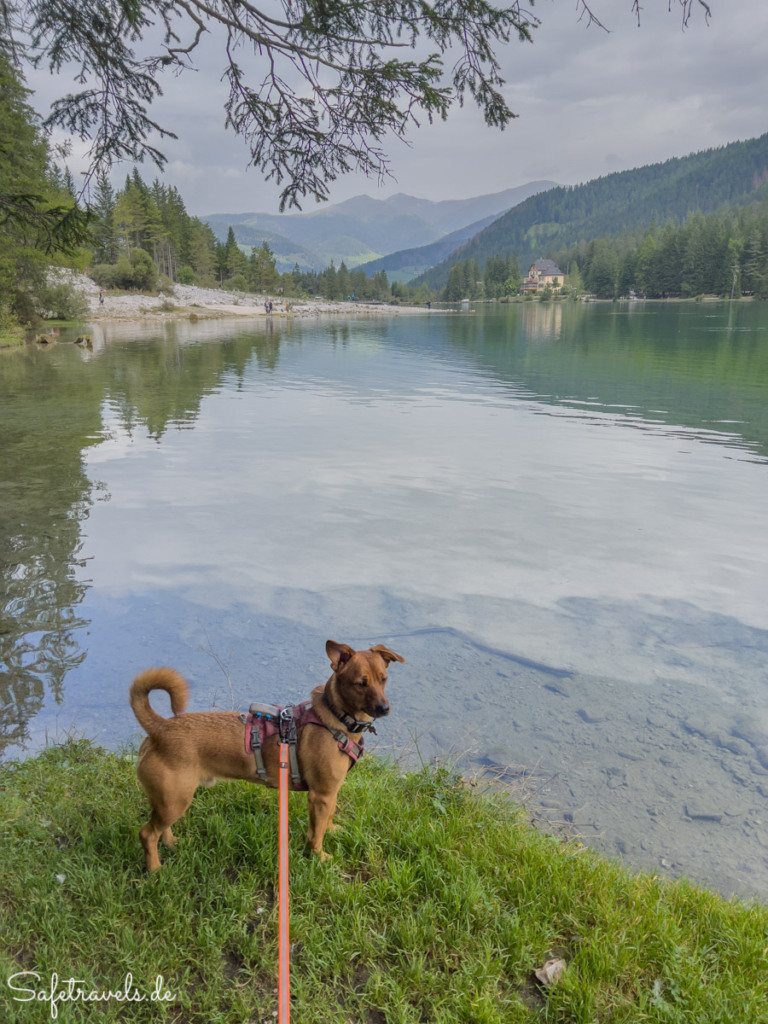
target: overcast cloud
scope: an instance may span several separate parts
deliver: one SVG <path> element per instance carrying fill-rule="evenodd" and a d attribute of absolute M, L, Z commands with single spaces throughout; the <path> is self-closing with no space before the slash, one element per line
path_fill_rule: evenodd
<path fill-rule="evenodd" d="M 579 22 L 573 0 L 539 0 L 534 10 L 543 22 L 532 45 L 510 42 L 501 55 L 510 107 L 521 116 L 503 132 L 486 128 L 476 107 L 456 108 L 447 122 L 423 126 L 410 134 L 411 147 L 392 139 L 388 147 L 395 179 L 382 185 L 355 174 L 338 180 L 331 190 L 332 203 L 363 192 L 382 198 L 399 191 L 434 199 L 463 198 L 497 191 L 543 177 L 570 185 L 601 175 L 763 134 L 768 128 L 768 5 L 762 0 L 710 0 L 714 15 L 708 27 L 698 9 L 684 32 L 677 4 L 669 13 L 666 0 L 647 0 L 640 29 L 631 13 L 631 0 L 594 0 L 593 7 L 611 29 L 609 34 Z M 277 210 L 277 189 L 247 167 L 247 149 L 223 124 L 226 86 L 220 82 L 221 60 L 210 43 L 201 54 L 200 71 L 163 81 L 164 95 L 154 108 L 156 120 L 177 132 L 179 141 L 166 140 L 160 146 L 169 158 L 164 180 L 179 187 L 192 214 Z M 42 114 L 52 99 L 73 88 L 69 81 L 38 72 L 27 76 L 36 94 L 33 101 Z M 83 169 L 82 147 L 77 147 L 69 164 L 75 172 Z M 129 168 L 123 166 L 114 171 L 118 182 Z M 154 167 L 146 167 L 146 177 L 154 176 Z"/>

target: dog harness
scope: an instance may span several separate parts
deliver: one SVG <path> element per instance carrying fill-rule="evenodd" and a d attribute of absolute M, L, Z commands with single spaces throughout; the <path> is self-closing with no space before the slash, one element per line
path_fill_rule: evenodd
<path fill-rule="evenodd" d="M 262 750 L 265 741 L 273 735 L 278 735 L 288 746 L 291 777 L 294 790 L 309 790 L 308 785 L 301 776 L 297 754 L 297 734 L 299 729 L 309 725 L 319 726 L 331 732 L 341 752 L 350 757 L 352 768 L 364 754 L 364 737 L 360 735 L 359 741 L 355 742 L 345 733 L 324 723 L 312 708 L 312 700 L 285 707 L 259 703 L 251 704 L 247 715 L 242 713 L 239 718 L 245 723 L 245 752 L 253 754 L 257 771 L 262 781 L 269 785 Z M 375 732 L 371 723 L 357 720 L 345 713 L 334 708 L 324 693 L 323 700 L 327 707 L 351 732 L 360 733 L 367 731 Z"/>

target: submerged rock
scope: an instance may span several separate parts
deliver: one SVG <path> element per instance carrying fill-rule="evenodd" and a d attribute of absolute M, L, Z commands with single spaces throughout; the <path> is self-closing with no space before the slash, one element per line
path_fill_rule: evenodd
<path fill-rule="evenodd" d="M 730 730 L 733 735 L 747 742 L 756 748 L 768 746 L 768 715 L 764 712 L 755 711 L 749 715 L 740 715 L 734 721 Z"/>
<path fill-rule="evenodd" d="M 579 708 L 577 711 L 577 715 L 585 722 L 589 724 L 598 724 L 605 721 L 606 716 L 595 712 L 591 712 L 584 708 Z"/>
<path fill-rule="evenodd" d="M 690 798 L 686 803 L 685 808 L 686 813 L 691 819 L 704 821 L 721 822 L 724 813 L 718 805 L 708 802 L 706 798 L 695 798 Z"/>

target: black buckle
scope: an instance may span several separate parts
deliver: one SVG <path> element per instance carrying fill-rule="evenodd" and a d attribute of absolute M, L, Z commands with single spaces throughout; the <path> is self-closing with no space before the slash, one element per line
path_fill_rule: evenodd
<path fill-rule="evenodd" d="M 297 742 L 297 736 L 296 723 L 293 714 L 293 710 L 292 706 L 288 706 L 280 711 L 279 720 L 279 732 L 282 741 L 295 746 Z"/>
<path fill-rule="evenodd" d="M 330 701 L 324 689 L 323 694 L 323 700 L 325 704 L 334 716 L 351 732 L 357 734 L 367 731 L 371 731 L 375 733 L 371 723 L 362 722 L 345 712 L 337 710 Z"/>

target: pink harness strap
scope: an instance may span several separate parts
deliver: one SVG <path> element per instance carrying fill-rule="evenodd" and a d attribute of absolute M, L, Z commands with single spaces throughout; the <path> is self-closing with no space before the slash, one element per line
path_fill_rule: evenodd
<path fill-rule="evenodd" d="M 364 754 L 364 737 L 361 735 L 359 742 L 355 742 L 346 734 L 325 724 L 313 709 L 311 700 L 295 705 L 291 708 L 297 730 L 307 725 L 321 726 L 331 732 L 340 751 L 350 757 L 353 767 Z M 262 747 L 266 739 L 273 735 L 279 734 L 279 727 L 276 717 L 249 714 L 242 716 L 245 723 L 244 745 L 246 753 L 251 754 Z M 304 791 L 309 788 L 303 778 L 298 785 L 294 780 L 294 789 Z M 253 730 L 255 726 L 258 730 L 258 742 L 254 743 Z M 284 709 L 279 706 L 275 706 L 276 716 Z"/>

